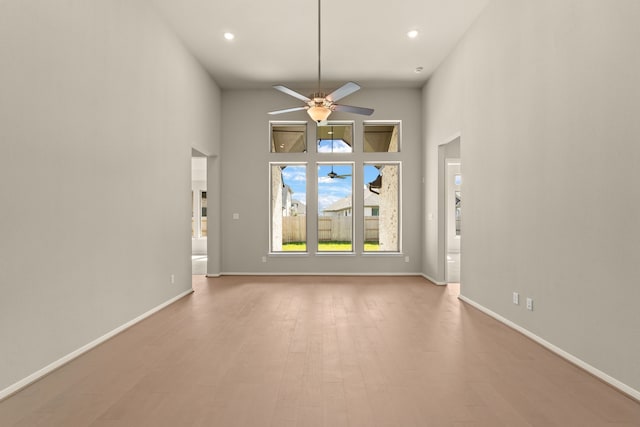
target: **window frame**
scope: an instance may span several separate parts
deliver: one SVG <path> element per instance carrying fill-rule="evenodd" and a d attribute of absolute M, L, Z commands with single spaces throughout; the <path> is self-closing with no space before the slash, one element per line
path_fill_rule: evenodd
<path fill-rule="evenodd" d="M 404 171 L 402 165 L 406 155 L 402 153 L 403 143 L 402 120 L 330 120 L 321 126 L 349 125 L 351 130 L 352 148 L 350 152 L 322 152 L 318 151 L 319 129 L 317 123 L 313 134 L 309 126 L 315 122 L 284 120 L 269 120 L 268 125 L 268 150 L 266 154 L 268 159 L 268 230 L 267 255 L 277 257 L 316 256 L 354 256 L 373 257 L 377 256 L 388 257 L 403 255 L 403 215 L 402 211 L 403 177 Z M 398 165 L 398 186 L 397 251 L 377 251 L 365 250 L 366 239 L 364 197 L 367 189 L 358 187 L 364 182 L 365 165 L 393 164 Z M 306 193 L 305 197 L 306 219 L 305 223 L 306 243 L 305 251 L 274 251 L 273 233 L 274 229 L 272 205 L 272 165 L 290 166 L 304 165 L 306 174 Z M 319 251 L 319 219 L 320 215 L 319 206 L 320 189 L 319 184 L 319 166 L 336 165 L 351 165 L 351 251 Z M 384 152 L 364 151 L 364 137 L 367 126 L 385 126 L 397 126 L 398 151 Z M 304 126 L 306 151 L 301 152 L 271 151 L 273 146 L 273 127 L 282 125 Z M 316 177 L 311 176 L 311 171 L 315 171 Z"/>
<path fill-rule="evenodd" d="M 366 191 L 370 191 L 368 189 L 364 189 L 361 205 L 362 210 L 363 232 L 363 255 L 395 255 L 402 254 L 402 234 L 402 202 L 403 184 L 402 179 L 403 175 L 402 170 L 402 160 L 368 160 L 362 162 L 363 180 L 363 185 L 365 185 L 364 180 L 364 171 L 366 166 L 385 165 L 395 166 L 398 168 L 397 173 L 398 177 L 397 190 L 397 245 L 397 249 L 388 251 L 368 251 L 365 249 L 366 237 L 366 228 L 364 211 L 365 207 Z M 378 220 L 379 222 L 382 211 L 379 204 L 378 209 Z"/>
<path fill-rule="evenodd" d="M 308 200 L 306 200 L 309 192 L 309 162 L 303 161 L 270 161 L 268 164 L 268 183 L 269 187 L 268 198 L 269 208 L 268 233 L 269 237 L 268 250 L 269 255 L 307 255 L 309 252 L 309 232 L 308 209 Z M 273 243 L 273 219 L 273 167 L 278 167 L 281 166 L 305 166 L 305 202 L 305 223 L 304 227 L 305 239 L 305 251 L 294 251 L 274 250 Z"/>
<path fill-rule="evenodd" d="M 316 173 L 315 199 L 317 208 L 316 213 L 316 255 L 337 254 L 356 254 L 355 229 L 355 219 L 354 204 L 355 198 L 354 189 L 355 191 L 356 164 L 355 160 L 337 160 L 332 161 L 327 159 L 328 160 L 318 160 L 314 162 Z M 320 208 L 319 204 L 320 190 L 320 174 L 319 174 L 321 166 L 330 166 L 347 165 L 351 167 L 351 215 L 345 215 L 351 217 L 351 250 L 347 251 L 320 251 Z M 319 153 L 322 154 L 327 154 L 331 157 L 331 153 Z M 340 153 L 352 155 L 353 152 L 349 153 Z"/>

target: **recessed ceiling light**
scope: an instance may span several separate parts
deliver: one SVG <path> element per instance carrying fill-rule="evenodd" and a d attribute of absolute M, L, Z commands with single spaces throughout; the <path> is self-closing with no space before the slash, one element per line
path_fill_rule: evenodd
<path fill-rule="evenodd" d="M 234 33 L 226 32 L 224 34 L 224 38 L 227 40 L 233 40 L 235 37 Z"/>
<path fill-rule="evenodd" d="M 412 39 L 416 38 L 418 35 L 418 31 L 416 30 L 412 30 L 407 33 L 407 36 Z"/>
<path fill-rule="evenodd" d="M 424 69 L 424 67 L 420 66 L 418 67 L 416 67 L 414 71 L 416 73 L 421 73 Z"/>

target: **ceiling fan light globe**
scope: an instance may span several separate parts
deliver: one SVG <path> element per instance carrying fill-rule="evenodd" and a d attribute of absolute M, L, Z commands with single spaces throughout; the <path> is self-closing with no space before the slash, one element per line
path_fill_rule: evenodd
<path fill-rule="evenodd" d="M 317 122 L 321 122 L 326 120 L 331 113 L 331 109 L 328 108 L 323 106 L 313 106 L 308 109 L 307 112 L 312 119 Z"/>

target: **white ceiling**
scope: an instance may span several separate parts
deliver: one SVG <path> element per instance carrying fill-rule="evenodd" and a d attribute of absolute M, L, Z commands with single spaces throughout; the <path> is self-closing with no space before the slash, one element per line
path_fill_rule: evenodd
<path fill-rule="evenodd" d="M 348 81 L 355 81 L 363 86 L 374 87 L 420 87 L 450 52 L 490 0 L 322 0 L 322 72 L 323 90 L 332 89 Z M 283 84 L 292 88 L 315 87 L 318 69 L 317 38 L 317 0 L 151 0 L 156 6 L 187 47 L 209 71 L 222 89 L 267 88 L 275 84 Z M 416 39 L 409 39 L 406 32 L 416 28 L 420 33 Z M 225 31 L 235 33 L 235 39 L 229 42 L 222 37 Z M 425 68 L 421 73 L 415 73 L 416 66 Z"/>

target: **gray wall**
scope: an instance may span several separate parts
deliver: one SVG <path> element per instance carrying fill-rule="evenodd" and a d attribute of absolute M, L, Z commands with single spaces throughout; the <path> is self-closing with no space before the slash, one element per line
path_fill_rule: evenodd
<path fill-rule="evenodd" d="M 298 105 L 299 101 L 274 90 L 223 91 L 223 98 L 222 183 L 221 227 L 222 231 L 222 272 L 229 273 L 419 273 L 421 269 L 421 171 L 420 158 L 422 153 L 421 136 L 421 93 L 419 89 L 374 90 L 365 88 L 343 100 L 348 104 L 372 107 L 377 111 L 371 117 L 334 113 L 330 116 L 331 120 L 355 120 L 355 153 L 356 165 L 367 159 L 391 159 L 402 160 L 402 255 L 315 255 L 313 246 L 317 235 L 313 227 L 309 226 L 310 255 L 267 255 L 269 250 L 269 161 L 281 161 L 285 158 L 277 153 L 269 153 L 269 120 L 304 120 L 309 118 L 304 111 L 269 117 L 268 111 Z M 402 120 L 402 151 L 398 153 L 362 153 L 362 118 L 370 120 Z M 309 161 L 308 179 L 314 180 L 316 172 L 313 162 L 318 159 L 327 160 L 329 155 L 318 156 L 311 148 L 308 153 L 297 154 L 298 161 Z M 362 178 L 357 176 L 353 179 L 355 184 L 354 200 L 362 200 Z M 315 124 L 309 120 L 308 141 L 312 148 L 315 143 Z M 311 216 L 317 209 L 308 192 L 307 213 Z M 362 229 L 361 218 L 356 217 L 356 237 L 360 239 L 357 230 Z M 241 215 L 239 220 L 232 220 L 233 212 Z M 410 262 L 406 264 L 404 256 L 409 256 Z M 267 263 L 262 262 L 262 256 L 267 256 Z M 343 158 L 336 154 L 337 159 Z"/>
<path fill-rule="evenodd" d="M 100 1 L 72 1 L 4 0 L 0 4 L 0 259 L 0 391 L 12 384 L 191 288 L 190 239 L 190 147 L 214 155 L 219 143 L 220 93 L 215 84 L 144 2 L 128 0 Z M 170 275 L 175 274 L 176 284 L 170 284 Z"/>
<path fill-rule="evenodd" d="M 640 2 L 633 0 L 604 1 L 600 0 L 557 1 L 494 0 L 424 89 L 426 151 L 423 162 L 429 173 L 425 201 L 426 212 L 434 210 L 437 185 L 433 180 L 438 144 L 445 143 L 450 135 L 460 132 L 464 190 L 464 209 L 462 251 L 462 294 L 631 387 L 640 391 L 640 319 L 637 306 L 640 295 L 638 280 L 640 225 L 637 220 L 640 203 L 637 183 L 640 179 L 640 127 L 637 116 L 640 111 L 640 57 L 638 53 Z M 425 234 L 424 273 L 437 275 L 437 244 L 428 225 Z M 532 312 L 511 303 L 512 291 L 534 298 L 535 308 Z"/>

